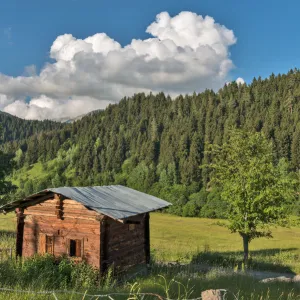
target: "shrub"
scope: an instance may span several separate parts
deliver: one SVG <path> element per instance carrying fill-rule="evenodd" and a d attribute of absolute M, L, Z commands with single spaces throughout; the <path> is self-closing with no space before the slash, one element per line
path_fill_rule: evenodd
<path fill-rule="evenodd" d="M 220 192 L 218 189 L 214 189 L 208 194 L 206 203 L 202 208 L 200 213 L 200 217 L 213 218 L 225 218 L 227 213 L 227 207 L 226 202 L 222 201 Z"/>
<path fill-rule="evenodd" d="M 98 274 L 98 270 L 83 262 L 77 264 L 64 257 L 57 259 L 50 255 L 45 255 L 43 256 L 37 255 L 24 260 L 16 260 L 18 261 L 8 260 L 0 263 L 0 281 L 3 286 L 14 286 L 17 284 L 22 288 L 27 288 L 31 287 L 45 289 L 68 289 L 91 288 L 97 284 Z"/>

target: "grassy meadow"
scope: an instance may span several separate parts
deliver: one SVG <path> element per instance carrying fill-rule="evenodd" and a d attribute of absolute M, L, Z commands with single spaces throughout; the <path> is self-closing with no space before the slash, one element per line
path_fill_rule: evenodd
<path fill-rule="evenodd" d="M 230 233 L 226 227 L 222 226 L 226 221 L 222 220 L 177 217 L 172 215 L 153 213 L 151 216 L 151 248 L 156 261 L 174 261 L 212 264 L 218 266 L 236 267 L 238 263 L 242 261 L 242 240 L 239 235 Z M 262 238 L 253 240 L 250 244 L 250 254 L 253 268 L 263 270 L 269 270 L 281 272 L 292 272 L 300 274 L 300 227 L 293 226 L 288 228 L 281 227 L 273 228 L 273 239 Z M 297 220 L 294 220 L 295 225 Z"/>
<path fill-rule="evenodd" d="M 15 249 L 15 241 L 16 221 L 15 215 L 14 213 L 10 213 L 6 215 L 0 214 L 0 249 L 3 248 L 11 248 Z"/>
<path fill-rule="evenodd" d="M 48 167 L 50 170 L 55 162 L 54 160 L 50 161 L 49 161 L 43 165 L 41 162 L 36 163 L 26 167 L 25 166 L 16 172 L 12 173 L 14 175 L 9 178 L 14 185 L 20 186 L 20 181 L 23 180 L 24 182 L 28 180 L 40 180 L 46 177 L 49 175 L 48 171 Z"/>
<path fill-rule="evenodd" d="M 219 225 L 225 221 L 207 219 L 183 218 L 154 212 L 151 216 L 151 244 L 153 264 L 150 274 L 143 275 L 118 283 L 111 277 L 94 284 L 94 272 L 84 266 L 70 267 L 64 262 L 58 266 L 54 266 L 50 258 L 35 258 L 24 263 L 7 260 L 0 262 L 0 287 L 35 291 L 50 290 L 71 290 L 74 294 L 56 293 L 57 299 L 91 299 L 87 296 L 77 295 L 75 291 L 86 292 L 90 294 L 123 293 L 127 295 L 113 295 L 110 299 L 128 299 L 131 291 L 133 299 L 157 299 L 157 297 L 149 295 L 143 296 L 142 293 L 157 293 L 168 299 L 188 299 L 200 297 L 201 291 L 213 288 L 229 289 L 225 299 L 300 299 L 300 284 L 286 283 L 260 283 L 258 279 L 249 276 L 243 273 L 235 273 L 234 270 L 241 267 L 240 263 L 242 259 L 242 245 L 241 238 L 236 234 L 232 234 L 224 227 Z M 288 228 L 274 228 L 274 239 L 257 239 L 250 244 L 251 254 L 251 268 L 255 269 L 282 272 L 300 273 L 300 228 L 296 227 Z M 14 233 L 16 225 L 14 214 L 0 215 L 0 247 L 14 247 L 15 240 Z M 50 295 L 28 294 L 24 293 L 20 295 L 14 292 L 2 292 L 0 294 L 0 299 L 55 299 Z M 215 266 L 211 269 L 201 272 L 193 267 L 198 265 Z M 166 265 L 165 262 L 179 262 L 184 264 L 172 264 Z"/>

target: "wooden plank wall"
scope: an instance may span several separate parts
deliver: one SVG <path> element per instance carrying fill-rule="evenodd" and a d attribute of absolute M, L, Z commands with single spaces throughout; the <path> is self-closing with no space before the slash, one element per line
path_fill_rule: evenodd
<path fill-rule="evenodd" d="M 107 249 L 107 264 L 115 266 L 117 270 L 121 270 L 128 267 L 146 262 L 145 243 L 145 230 L 144 232 L 145 224 L 145 214 L 130 218 L 131 221 L 140 222 L 140 224 L 124 224 L 114 220 L 108 219 L 106 228 L 108 237 L 107 242 L 108 242 Z"/>
<path fill-rule="evenodd" d="M 60 200 L 56 198 L 53 198 L 24 210 L 25 219 L 22 256 L 28 257 L 33 255 L 39 251 L 39 232 L 48 235 L 53 235 L 54 239 L 54 255 L 57 256 L 62 255 L 67 253 L 67 241 L 70 239 L 81 239 L 83 242 L 83 258 L 90 264 L 98 268 L 100 267 L 100 222 L 95 218 L 99 217 L 99 214 L 91 210 L 89 210 L 79 203 L 73 200 L 68 199 Z"/>

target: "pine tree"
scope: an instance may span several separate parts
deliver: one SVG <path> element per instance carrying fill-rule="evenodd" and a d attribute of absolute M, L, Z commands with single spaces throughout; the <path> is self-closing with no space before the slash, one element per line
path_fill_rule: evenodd
<path fill-rule="evenodd" d="M 291 160 L 293 166 L 296 170 L 300 170 L 300 124 L 297 124 L 296 130 L 295 131 L 293 135 L 292 145 L 291 150 L 292 155 Z"/>
<path fill-rule="evenodd" d="M 9 181 L 5 178 L 11 173 L 13 165 L 12 155 L 8 154 L 6 154 L 0 150 L 0 203 L 7 202 L 9 199 L 9 197 L 16 187 Z M 2 137 L 2 128 L 0 125 L 0 137 Z"/>

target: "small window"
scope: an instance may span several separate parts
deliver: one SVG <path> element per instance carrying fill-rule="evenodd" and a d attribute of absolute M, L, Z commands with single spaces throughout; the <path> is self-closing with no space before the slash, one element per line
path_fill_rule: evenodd
<path fill-rule="evenodd" d="M 48 236 L 47 234 L 46 239 L 46 253 L 53 254 L 54 254 L 54 237 L 52 236 Z"/>
<path fill-rule="evenodd" d="M 54 236 L 52 235 L 47 235 L 43 233 L 39 233 L 38 248 L 38 253 L 41 254 L 49 253 L 50 254 L 54 254 Z"/>
<path fill-rule="evenodd" d="M 82 257 L 82 241 L 79 239 L 74 240 L 70 239 L 69 244 L 69 256 L 74 257 Z"/>

